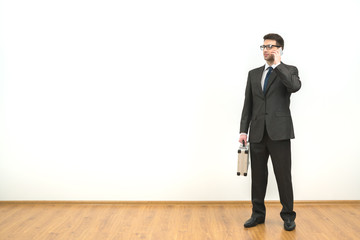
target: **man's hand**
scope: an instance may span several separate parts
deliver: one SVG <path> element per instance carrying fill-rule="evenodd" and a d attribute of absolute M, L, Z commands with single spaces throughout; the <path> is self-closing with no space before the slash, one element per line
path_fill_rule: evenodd
<path fill-rule="evenodd" d="M 281 61 L 281 59 L 280 48 L 279 48 L 275 51 L 271 53 L 274 55 L 274 63 L 272 64 L 276 65 L 280 63 Z"/>
<path fill-rule="evenodd" d="M 239 142 L 242 144 L 244 140 L 246 146 L 247 142 L 247 135 L 245 134 L 241 134 L 239 140 Z"/>

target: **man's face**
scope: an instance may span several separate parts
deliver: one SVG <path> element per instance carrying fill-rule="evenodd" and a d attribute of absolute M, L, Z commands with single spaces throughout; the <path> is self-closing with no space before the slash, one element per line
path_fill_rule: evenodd
<path fill-rule="evenodd" d="M 274 46 L 275 47 L 271 47 L 273 48 L 271 49 L 264 48 L 263 51 L 264 60 L 267 61 L 273 61 L 274 59 L 274 55 L 272 53 L 276 51 L 277 51 L 278 48 Z M 277 45 L 277 42 L 274 40 L 265 40 L 264 43 L 264 45 Z"/>

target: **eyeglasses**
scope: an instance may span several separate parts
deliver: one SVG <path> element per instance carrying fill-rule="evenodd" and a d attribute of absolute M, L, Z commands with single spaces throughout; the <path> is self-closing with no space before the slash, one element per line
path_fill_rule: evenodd
<path fill-rule="evenodd" d="M 264 49 L 270 50 L 274 47 L 278 47 L 278 48 L 282 46 L 277 45 L 273 45 L 269 44 L 271 45 L 261 45 L 260 48 L 262 52 Z"/>

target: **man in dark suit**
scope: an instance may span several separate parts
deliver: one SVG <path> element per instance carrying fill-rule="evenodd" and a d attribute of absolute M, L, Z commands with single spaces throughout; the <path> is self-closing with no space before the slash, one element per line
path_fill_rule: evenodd
<path fill-rule="evenodd" d="M 284 222 L 284 229 L 290 231 L 296 228 L 295 221 L 296 214 L 293 210 L 293 194 L 291 172 L 291 148 L 290 139 L 294 139 L 294 132 L 290 109 L 290 97 L 292 93 L 296 92 L 301 88 L 301 84 L 296 67 L 285 64 L 281 62 L 281 55 L 284 48 L 284 41 L 282 37 L 277 34 L 268 34 L 264 36 L 264 43 L 261 47 L 266 64 L 249 72 L 245 93 L 245 97 L 240 126 L 240 135 L 239 142 L 247 141 L 249 132 L 252 184 L 251 196 L 253 205 L 251 218 L 245 222 L 244 227 L 253 227 L 265 221 L 266 211 L 264 200 L 267 186 L 268 172 L 267 163 L 270 154 L 277 183 L 282 207 L 280 215 Z"/>

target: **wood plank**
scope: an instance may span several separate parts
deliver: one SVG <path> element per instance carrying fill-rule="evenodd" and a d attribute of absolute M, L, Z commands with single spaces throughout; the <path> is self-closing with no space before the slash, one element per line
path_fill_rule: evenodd
<path fill-rule="evenodd" d="M 231 204 L 229 205 L 238 204 L 251 204 L 251 201 L 114 201 L 100 200 L 102 201 L 94 200 L 90 200 L 86 201 L 82 200 L 16 200 L 10 201 L 0 200 L 0 205 L 3 204 L 118 204 L 116 205 L 123 204 L 156 204 L 164 205 L 167 204 L 173 204 L 177 205 L 181 204 L 202 205 L 206 204 L 207 205 L 213 204 L 218 205 Z M 295 205 L 306 204 L 306 205 L 313 204 L 319 205 L 320 204 L 360 204 L 360 200 L 297 200 L 293 202 Z M 279 200 L 268 200 L 264 202 L 268 205 L 271 204 L 279 204 Z"/>
<path fill-rule="evenodd" d="M 93 240 L 114 239 L 154 239 L 158 240 L 213 239 L 304 239 L 308 240 L 317 239 L 357 239 L 360 234 L 360 204 L 351 203 L 347 204 L 314 204 L 295 204 L 297 215 L 296 223 L 297 227 L 293 232 L 288 232 L 283 229 L 283 223 L 279 214 L 282 206 L 278 203 L 267 203 L 267 215 L 266 222 L 254 228 L 246 229 L 242 225 L 251 215 L 251 204 L 216 204 L 196 203 L 192 204 L 154 203 L 104 204 L 59 204 L 1 203 L 0 208 L 0 240 L 34 239 L 38 240 L 59 239 Z"/>

